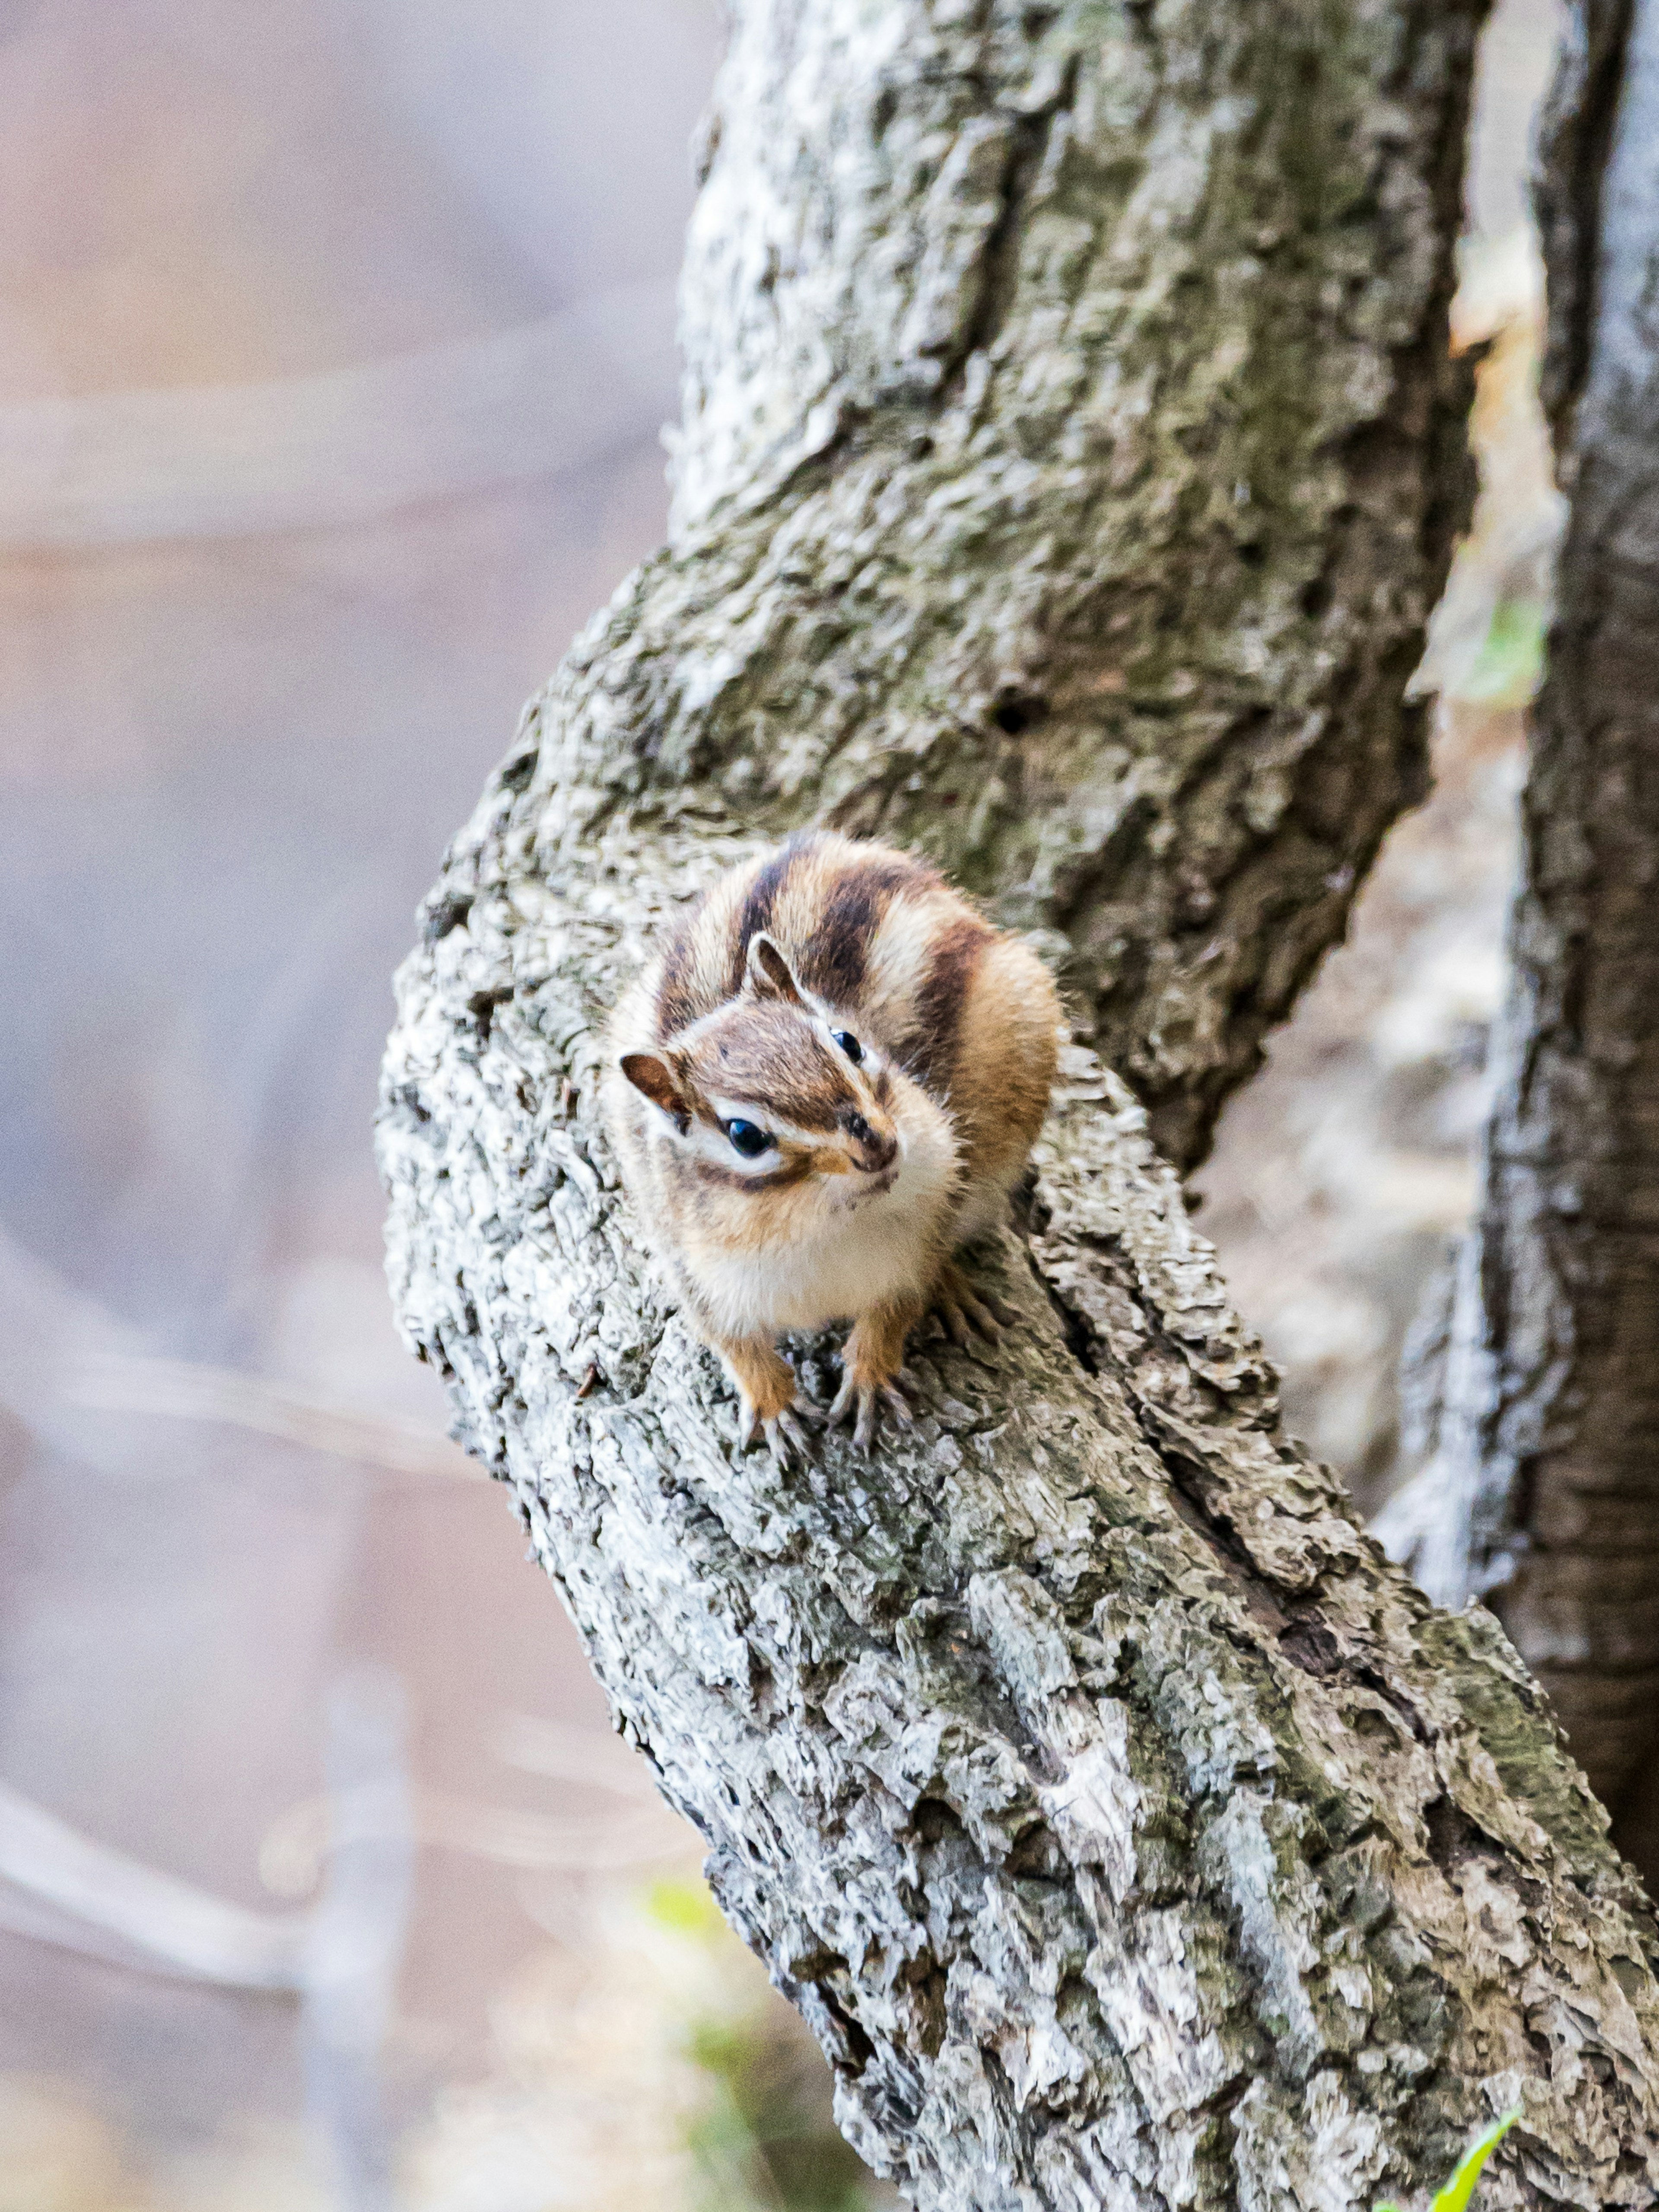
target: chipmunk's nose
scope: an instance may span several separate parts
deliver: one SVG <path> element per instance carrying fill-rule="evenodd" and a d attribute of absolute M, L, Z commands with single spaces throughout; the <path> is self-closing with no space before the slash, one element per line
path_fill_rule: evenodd
<path fill-rule="evenodd" d="M 872 1128 L 862 1114 L 854 1110 L 842 1115 L 842 1127 L 856 1146 L 855 1158 L 858 1167 L 866 1173 L 879 1173 L 892 1164 L 898 1150 L 896 1133 L 890 1128 L 879 1133 Z"/>

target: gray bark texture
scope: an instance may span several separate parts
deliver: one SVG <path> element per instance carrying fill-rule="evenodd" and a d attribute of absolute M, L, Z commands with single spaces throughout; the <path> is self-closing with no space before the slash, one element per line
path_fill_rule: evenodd
<path fill-rule="evenodd" d="M 1435 1458 L 1380 1525 L 1432 1595 L 1449 1603 L 1485 1590 L 1546 1688 L 1626 1850 L 1659 1875 L 1659 6 L 1650 0 L 1578 0 L 1547 121 L 1539 190 L 1551 299 L 1545 391 L 1570 509 L 1547 680 L 1533 715 L 1509 997 L 1495 1044 L 1499 1084 L 1486 1148 L 1483 1211 L 1464 1250 L 1451 1306 Z"/>
<path fill-rule="evenodd" d="M 1148 1129 L 1184 1162 L 1341 918 L 1382 828 L 1420 781 L 1419 732 L 1399 704 L 1455 523 L 1459 408 L 1443 323 L 1477 6 L 1247 0 L 1232 8 L 951 0 L 742 0 L 717 94 L 684 286 L 689 386 L 673 536 L 578 641 L 451 852 L 400 985 L 380 1121 L 392 1285 L 407 1336 L 449 1381 L 459 1437 L 508 1484 L 629 1738 L 707 1840 L 716 1894 L 823 2042 L 848 2136 L 928 2212 L 1360 2207 L 1437 2182 L 1491 2112 L 1520 2107 L 1487 2203 L 1596 2207 L 1659 2202 L 1659 1930 L 1546 1711 L 1490 1616 L 1438 1614 L 1357 1528 L 1339 1485 L 1279 1432 L 1271 1376 L 1237 1322 Z M 834 1438 L 805 1473 L 740 1454 L 726 1386 L 653 1285 L 596 1110 L 603 1017 L 657 929 L 717 872 L 808 820 L 878 833 L 921 849 L 1051 952 L 1072 995 L 1077 1029 L 1018 1221 L 979 1261 L 1020 1322 L 994 1355 L 916 1344 L 918 1421 L 867 1464 Z M 807 1392 L 829 1395 L 833 1343 L 795 1346 Z"/>

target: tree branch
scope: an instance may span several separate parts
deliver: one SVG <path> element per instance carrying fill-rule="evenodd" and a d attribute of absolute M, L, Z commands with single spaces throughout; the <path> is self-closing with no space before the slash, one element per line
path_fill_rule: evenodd
<path fill-rule="evenodd" d="M 1659 354 L 1650 307 L 1659 282 L 1659 7 L 1646 0 L 1577 0 L 1546 119 L 1539 196 L 1552 301 L 1544 381 L 1569 507 L 1546 682 L 1532 715 L 1510 987 L 1492 1046 L 1497 1091 L 1486 1147 L 1482 1210 L 1459 1261 L 1434 1457 L 1378 1526 L 1443 1601 L 1486 1591 L 1554 1702 L 1577 1756 L 1614 1815 L 1614 1834 L 1651 1879 L 1659 1868 L 1659 1404 L 1654 1390 L 1659 1333 L 1658 929 L 1652 891 L 1659 862 Z"/>

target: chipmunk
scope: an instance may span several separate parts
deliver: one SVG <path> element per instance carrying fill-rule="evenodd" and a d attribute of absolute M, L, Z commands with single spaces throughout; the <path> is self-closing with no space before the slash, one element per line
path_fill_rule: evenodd
<path fill-rule="evenodd" d="M 828 1417 L 831 1425 L 853 1419 L 856 1448 L 869 1453 L 879 1407 L 903 1425 L 912 1415 L 897 1382 L 908 1333 L 932 1308 L 960 1345 L 1012 1318 L 970 1287 L 952 1255 L 1000 1219 L 1046 1114 L 1057 1057 L 1060 1008 L 1052 980 L 1029 947 L 987 924 L 932 868 L 893 849 L 813 832 L 725 875 L 694 905 L 615 1013 L 605 1109 L 628 1188 L 691 1327 L 720 1356 L 740 1398 L 744 1445 L 763 1436 L 780 1462 L 805 1449 L 804 1407 L 775 1336 L 851 1317 L 842 1382 Z"/>

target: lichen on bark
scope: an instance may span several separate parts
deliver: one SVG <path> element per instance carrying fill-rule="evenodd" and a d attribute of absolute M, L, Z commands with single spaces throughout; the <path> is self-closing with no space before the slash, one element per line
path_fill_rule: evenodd
<path fill-rule="evenodd" d="M 1399 701 L 1456 514 L 1439 489 L 1458 400 L 1442 327 L 1475 6 L 1004 4 L 954 0 L 745 0 L 716 100 L 686 276 L 688 398 L 674 536 L 579 641 L 450 854 L 400 987 L 380 1121 L 393 1291 L 410 1341 L 447 1377 L 462 1439 L 508 1483 L 629 1735 L 705 1838 L 720 1901 L 820 2034 L 851 2139 L 932 2212 L 1357 2206 L 1438 2179 L 1491 2110 L 1520 2104 L 1492 2203 L 1649 2204 L 1659 2183 L 1655 1928 L 1514 1656 L 1486 1617 L 1436 1615 L 1357 1528 L 1338 1485 L 1279 1433 L 1270 1375 L 1236 1318 L 1148 1127 L 1184 1162 L 1345 911 L 1357 873 L 1419 775 L 1419 732 Z M 809 819 L 879 833 L 925 849 L 1051 955 L 1070 990 L 1077 1034 L 1018 1220 L 981 1259 L 1020 1322 L 988 1359 L 918 1342 L 918 1423 L 866 1466 L 838 1438 L 796 1473 L 741 1452 L 720 1373 L 653 1287 L 596 1110 L 603 1018 L 655 931 L 718 872 Z M 795 1346 L 805 1388 L 827 1396 L 833 1340 Z"/>

